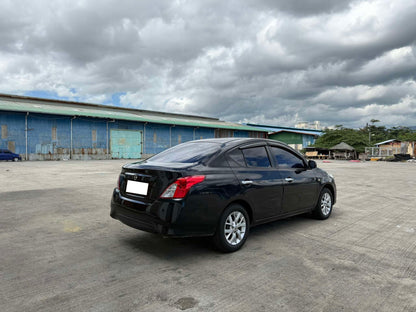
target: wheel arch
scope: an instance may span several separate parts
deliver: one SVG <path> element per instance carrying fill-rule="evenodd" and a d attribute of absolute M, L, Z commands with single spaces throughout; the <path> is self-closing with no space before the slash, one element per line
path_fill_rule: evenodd
<path fill-rule="evenodd" d="M 241 199 L 238 199 L 231 202 L 225 207 L 223 211 L 233 204 L 237 204 L 243 207 L 246 211 L 248 215 L 249 219 L 249 223 L 252 224 L 253 222 L 253 212 L 251 206 L 245 201 Z"/>
<path fill-rule="evenodd" d="M 321 188 L 321 193 L 322 191 L 322 190 L 326 188 L 331 192 L 333 201 L 335 203 L 336 198 L 335 197 L 335 191 L 334 186 L 329 183 L 324 184 Z"/>

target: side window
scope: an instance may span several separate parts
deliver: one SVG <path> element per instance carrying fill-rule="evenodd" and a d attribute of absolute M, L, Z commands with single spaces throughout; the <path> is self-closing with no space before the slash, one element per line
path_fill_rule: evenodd
<path fill-rule="evenodd" d="M 270 161 L 267 154 L 265 147 L 254 147 L 252 148 L 247 148 L 242 150 L 246 163 L 248 167 L 271 167 Z"/>
<path fill-rule="evenodd" d="M 240 149 L 239 150 L 238 148 L 233 150 L 227 154 L 227 158 L 230 166 L 233 167 L 246 167 L 245 161 L 242 153 Z"/>
<path fill-rule="evenodd" d="M 304 168 L 304 163 L 302 159 L 295 155 L 283 149 L 276 147 L 270 147 L 273 156 L 279 168 Z"/>
<path fill-rule="evenodd" d="M 230 167 L 229 161 L 227 161 L 226 157 L 224 155 L 220 155 L 220 156 L 214 158 L 212 162 L 211 160 L 210 166 L 215 167 L 223 167 L 227 168 Z"/>

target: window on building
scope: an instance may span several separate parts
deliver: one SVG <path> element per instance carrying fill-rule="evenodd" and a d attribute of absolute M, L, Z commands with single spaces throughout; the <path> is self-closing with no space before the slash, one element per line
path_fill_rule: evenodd
<path fill-rule="evenodd" d="M 15 153 L 15 142 L 13 141 L 9 141 L 8 144 L 8 148 L 11 152 Z"/>
<path fill-rule="evenodd" d="M 92 141 L 95 142 L 97 141 L 97 130 L 92 130 Z"/>
<path fill-rule="evenodd" d="M 8 134 L 7 131 L 7 125 L 2 125 L 1 128 L 1 138 L 3 139 L 7 139 Z"/>
<path fill-rule="evenodd" d="M 57 129 L 56 127 L 52 127 L 52 140 L 55 141 L 57 140 Z"/>

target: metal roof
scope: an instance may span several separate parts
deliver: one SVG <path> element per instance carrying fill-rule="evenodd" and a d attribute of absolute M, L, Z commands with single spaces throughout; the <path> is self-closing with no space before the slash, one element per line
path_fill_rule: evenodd
<path fill-rule="evenodd" d="M 401 142 L 400 140 L 394 139 L 389 139 L 391 140 L 382 141 L 384 142 L 375 143 L 374 145 L 376 146 L 385 144 L 397 141 L 397 142 Z"/>
<path fill-rule="evenodd" d="M 84 103 L 19 96 L 12 95 L 0 94 L 0 111 L 7 111 L 62 115 L 71 116 L 77 116 L 124 120 L 165 124 L 198 127 L 204 127 L 226 129 L 264 132 L 266 131 L 254 127 L 218 120 L 220 119 L 206 117 L 168 113 L 144 110 L 125 108 L 112 106 Z"/>
<path fill-rule="evenodd" d="M 249 123 L 246 125 L 267 131 L 271 134 L 275 133 L 284 132 L 296 133 L 310 135 L 318 135 L 318 136 L 323 134 L 323 131 L 312 129 L 295 128 L 289 127 L 279 127 L 264 125 L 258 125 Z"/>
<path fill-rule="evenodd" d="M 279 130 L 272 133 L 270 134 L 275 134 L 283 132 L 295 133 L 300 134 L 308 135 L 313 136 L 317 136 L 322 134 L 323 133 L 319 134 L 316 134 L 311 132 L 307 132 L 302 130 L 302 131 L 289 130 L 281 129 L 283 130 Z"/>

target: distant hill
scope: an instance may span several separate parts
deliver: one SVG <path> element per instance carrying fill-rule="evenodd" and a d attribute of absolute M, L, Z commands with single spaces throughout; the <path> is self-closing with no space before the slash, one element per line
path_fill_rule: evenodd
<path fill-rule="evenodd" d="M 416 126 L 409 126 L 410 129 L 415 130 L 416 130 Z"/>

